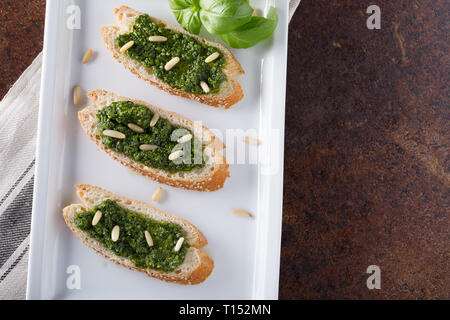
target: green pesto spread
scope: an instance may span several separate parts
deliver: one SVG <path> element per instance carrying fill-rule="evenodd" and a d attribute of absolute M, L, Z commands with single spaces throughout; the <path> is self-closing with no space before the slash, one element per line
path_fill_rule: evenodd
<path fill-rule="evenodd" d="M 206 82 L 210 89 L 210 93 L 217 92 L 221 83 L 226 79 L 223 69 L 225 64 L 225 57 L 217 48 L 207 45 L 190 36 L 165 28 L 154 23 L 148 15 L 144 14 L 136 18 L 135 23 L 130 33 L 118 36 L 115 41 L 117 46 L 120 48 L 130 41 L 134 41 L 134 45 L 126 51 L 128 56 L 141 62 L 145 67 L 150 68 L 157 77 L 165 82 L 172 87 L 188 92 L 200 94 L 205 94 L 200 85 L 201 80 Z M 171 70 L 167 71 L 164 68 L 167 62 L 175 57 L 179 57 L 180 61 Z M 168 39 L 164 42 L 151 42 L 148 40 L 150 36 L 163 36 Z M 205 59 L 214 52 L 219 52 L 220 56 L 212 62 L 206 64 Z"/>
<path fill-rule="evenodd" d="M 121 207 L 114 200 L 106 200 L 92 210 L 79 213 L 75 216 L 75 227 L 86 232 L 92 237 L 119 256 L 128 258 L 134 263 L 136 267 L 143 268 L 166 271 L 172 271 L 182 264 L 189 246 L 185 240 L 177 253 L 174 249 L 180 237 L 184 237 L 181 226 L 173 223 L 161 222 L 145 217 L 141 214 L 127 210 Z M 111 238 L 112 229 L 117 225 L 120 229 L 118 241 L 113 242 Z M 102 212 L 102 216 L 99 222 L 93 227 L 92 222 L 94 216 L 97 211 Z M 150 233 L 153 241 L 153 247 L 149 246 L 144 235 L 146 230 Z"/>
<path fill-rule="evenodd" d="M 200 142 L 194 138 L 180 145 L 177 141 L 180 137 L 189 134 L 193 133 L 185 128 L 173 125 L 166 119 L 160 118 L 152 128 L 150 124 L 154 114 L 150 109 L 142 105 L 136 105 L 132 102 L 128 101 L 122 101 L 120 102 L 114 102 L 98 111 L 96 115 L 98 130 L 102 139 L 102 143 L 108 148 L 124 154 L 138 162 L 142 163 L 147 166 L 164 170 L 171 173 L 183 171 L 187 172 L 197 168 L 203 167 L 204 162 L 201 156 L 202 152 L 202 147 Z M 120 139 L 108 136 L 103 134 L 104 130 L 113 130 L 125 134 L 125 139 Z M 169 155 L 178 150 L 182 150 L 186 153 L 191 153 L 175 160 L 169 160 Z M 144 129 L 144 133 L 138 133 L 132 130 L 127 126 L 131 123 Z M 144 151 L 140 149 L 140 145 L 152 145 L 157 146 L 157 149 L 149 151 Z"/>

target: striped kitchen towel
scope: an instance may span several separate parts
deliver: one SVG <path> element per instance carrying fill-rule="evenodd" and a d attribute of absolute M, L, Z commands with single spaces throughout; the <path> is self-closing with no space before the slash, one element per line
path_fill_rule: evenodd
<path fill-rule="evenodd" d="M 25 299 L 28 259 L 29 239 L 33 193 L 36 139 L 42 57 L 42 52 L 37 57 L 9 91 L 0 103 L 0 299 Z M 291 0 L 289 16 L 291 18 L 301 0 Z"/>
<path fill-rule="evenodd" d="M 34 174 L 36 138 L 39 98 L 42 52 L 21 76 L 0 103 L 0 251 L 0 299 L 23 299 L 25 295 L 32 202 Z"/>

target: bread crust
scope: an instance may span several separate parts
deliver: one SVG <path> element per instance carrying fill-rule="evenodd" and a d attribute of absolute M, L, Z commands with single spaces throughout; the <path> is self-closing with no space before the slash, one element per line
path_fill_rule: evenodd
<path fill-rule="evenodd" d="M 97 186 L 83 184 L 75 185 L 78 194 L 84 204 L 73 204 L 63 209 L 63 216 L 66 223 L 69 228 L 85 245 L 91 248 L 113 262 L 133 270 L 141 272 L 151 277 L 165 281 L 188 285 L 198 284 L 206 280 L 212 272 L 214 267 L 214 261 L 207 253 L 199 249 L 207 244 L 207 240 L 197 228 L 185 220 L 168 214 L 144 202 L 131 199 L 110 192 Z M 105 197 L 110 198 L 121 203 L 121 204 L 130 202 L 132 204 L 149 208 L 156 211 L 161 215 L 163 220 L 170 218 L 170 221 L 181 225 L 185 232 L 187 227 L 194 229 L 189 231 L 194 233 L 196 237 L 190 243 L 187 255 L 195 256 L 198 260 L 198 264 L 190 272 L 182 272 L 182 265 L 172 272 L 167 272 L 141 268 L 136 267 L 130 260 L 116 255 L 110 250 L 105 247 L 99 242 L 89 237 L 88 234 L 76 228 L 74 222 L 74 218 L 77 212 L 88 210 L 93 208 L 86 199 L 89 195 L 89 192 L 104 193 Z M 140 213 L 148 216 L 144 211 Z"/>
<path fill-rule="evenodd" d="M 92 127 L 92 120 L 98 110 L 104 106 L 98 104 L 101 98 L 106 95 L 111 96 L 114 101 L 131 101 L 136 104 L 144 105 L 168 119 L 176 119 L 181 122 L 192 128 L 195 124 L 190 120 L 185 118 L 175 113 L 164 110 L 151 105 L 146 102 L 119 96 L 104 90 L 94 90 L 88 93 L 88 96 L 92 102 L 98 109 L 89 108 L 84 109 L 78 113 L 79 120 L 84 131 L 95 144 L 109 155 L 113 159 L 147 177 L 161 183 L 180 188 L 199 191 L 214 191 L 223 188 L 226 179 L 230 176 L 226 159 L 222 154 L 225 146 L 208 128 L 202 126 L 203 133 L 203 140 L 209 141 L 207 146 L 211 148 L 215 161 L 213 170 L 206 175 L 194 180 L 177 176 L 174 174 L 169 174 L 163 170 L 147 167 L 120 153 L 108 148 L 101 142 L 101 138 L 96 126 Z"/>
<path fill-rule="evenodd" d="M 126 6 L 122 6 L 115 9 L 114 13 L 117 18 L 121 28 L 114 26 L 105 26 L 101 27 L 102 36 L 107 47 L 112 53 L 115 59 L 122 64 L 135 75 L 153 85 L 154 85 L 170 94 L 186 98 L 215 107 L 223 107 L 227 109 L 243 99 L 244 95 L 239 82 L 234 78 L 238 75 L 244 74 L 244 71 L 239 63 L 228 49 L 217 43 L 210 42 L 196 35 L 191 34 L 177 26 L 161 20 L 154 17 L 150 17 L 154 22 L 165 27 L 181 33 L 186 34 L 210 46 L 214 46 L 224 53 L 226 61 L 226 65 L 224 69 L 227 79 L 221 86 L 218 94 L 196 94 L 173 88 L 161 80 L 152 75 L 151 70 L 146 68 L 144 72 L 140 63 L 141 68 L 137 67 L 135 63 L 130 62 L 131 59 L 125 54 L 120 52 L 119 48 L 114 43 L 115 38 L 120 34 L 121 30 L 128 30 L 130 21 L 125 18 L 127 15 L 134 17 L 144 14 Z M 226 94 L 222 93 L 226 90 Z M 224 90 L 225 86 L 228 89 Z"/>

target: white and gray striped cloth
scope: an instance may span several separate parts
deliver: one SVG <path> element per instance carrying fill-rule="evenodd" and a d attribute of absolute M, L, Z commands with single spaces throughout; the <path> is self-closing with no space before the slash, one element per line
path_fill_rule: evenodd
<path fill-rule="evenodd" d="M 25 299 L 28 260 L 29 239 L 33 193 L 36 139 L 42 57 L 42 52 L 37 57 L 12 87 L 0 103 L 0 300 L 9 299 Z M 289 14 L 291 18 L 301 0 L 291 0 Z"/>
<path fill-rule="evenodd" d="M 0 299 L 23 299 L 25 295 L 31 215 L 34 176 L 35 154 L 40 82 L 42 54 L 39 54 L 32 64 L 22 75 L 9 91 L 0 104 Z"/>

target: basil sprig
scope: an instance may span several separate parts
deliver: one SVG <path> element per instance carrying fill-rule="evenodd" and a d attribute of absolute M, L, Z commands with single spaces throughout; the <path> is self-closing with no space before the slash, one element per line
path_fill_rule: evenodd
<path fill-rule="evenodd" d="M 244 0 L 200 0 L 200 18 L 207 31 L 212 34 L 225 34 L 249 22 L 252 16 L 253 10 L 249 4 Z"/>
<path fill-rule="evenodd" d="M 276 28 L 278 21 L 277 13 L 275 8 L 271 7 L 266 18 L 256 16 L 252 16 L 253 10 L 249 3 L 249 0 L 169 0 L 169 4 L 178 22 L 189 32 L 198 35 L 203 25 L 209 33 L 220 35 L 223 41 L 233 48 L 249 48 L 266 39 L 272 35 Z"/>
<path fill-rule="evenodd" d="M 177 21 L 182 25 L 184 29 L 191 33 L 195 34 L 199 34 L 202 24 L 200 19 L 199 0 L 169 0 L 169 4 L 175 16 Z"/>
<path fill-rule="evenodd" d="M 274 7 L 270 7 L 267 18 L 253 16 L 249 22 L 238 28 L 226 34 L 221 35 L 222 40 L 230 46 L 234 48 L 247 48 L 251 47 L 260 42 L 268 38 L 272 35 L 276 28 L 278 22 L 278 18 Z"/>

